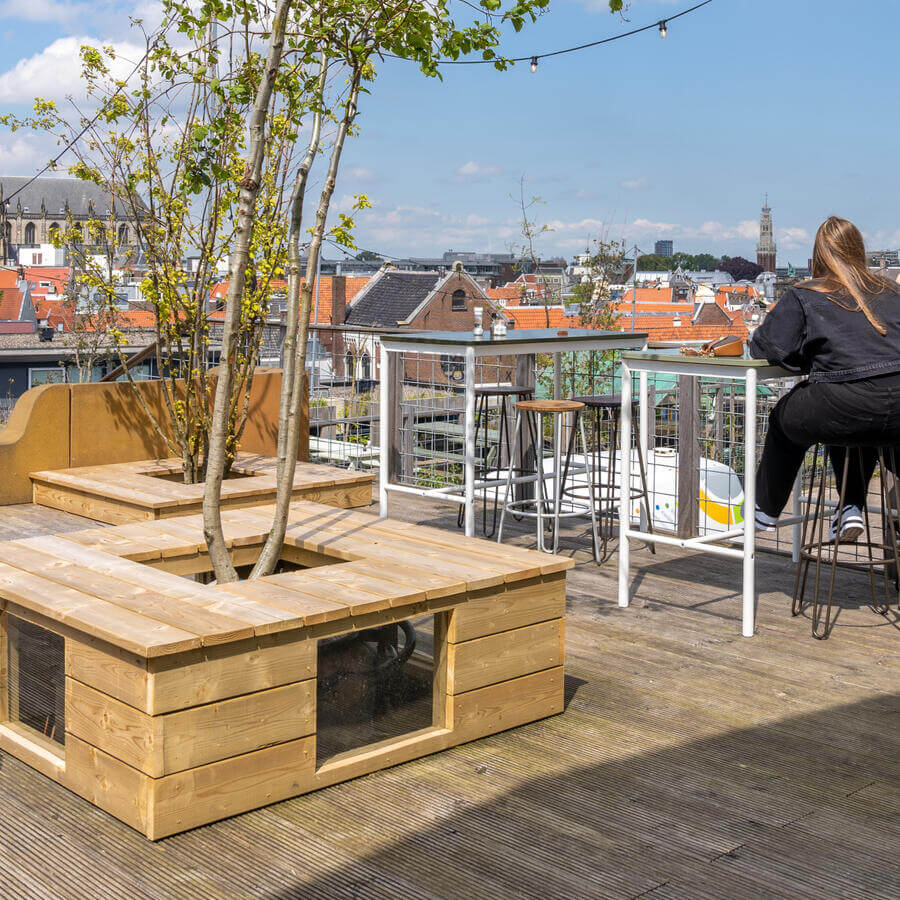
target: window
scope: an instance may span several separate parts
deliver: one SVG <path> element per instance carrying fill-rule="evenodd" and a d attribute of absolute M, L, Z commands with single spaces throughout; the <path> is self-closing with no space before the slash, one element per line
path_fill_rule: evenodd
<path fill-rule="evenodd" d="M 26 224 L 24 231 L 24 243 L 30 245 L 35 243 L 35 227 L 34 223 L 30 222 Z"/>
<path fill-rule="evenodd" d="M 58 383 L 65 383 L 67 380 L 67 374 L 65 369 L 60 366 L 51 367 L 29 368 L 28 373 L 28 386 L 29 388 L 45 384 Z"/>
<path fill-rule="evenodd" d="M 56 222 L 52 222 L 48 229 L 48 238 L 51 243 L 54 243 L 58 238 L 60 225 Z"/>
<path fill-rule="evenodd" d="M 125 223 L 119 226 L 118 233 L 118 242 L 121 244 L 127 244 L 129 241 L 128 227 Z"/>
<path fill-rule="evenodd" d="M 467 308 L 467 300 L 466 291 L 459 289 L 454 291 L 451 298 L 451 309 L 454 311 L 465 311 Z"/>
<path fill-rule="evenodd" d="M 4 617 L 3 640 L 3 665 L 6 724 L 47 749 L 60 748 L 65 742 L 65 654 L 63 638 L 53 632 L 7 613 Z"/>

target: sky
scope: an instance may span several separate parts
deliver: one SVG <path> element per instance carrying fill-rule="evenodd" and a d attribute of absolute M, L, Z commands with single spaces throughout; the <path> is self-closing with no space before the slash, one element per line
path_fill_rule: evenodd
<path fill-rule="evenodd" d="M 336 208 L 345 208 L 354 193 L 365 192 L 375 206 L 357 219 L 358 246 L 392 256 L 436 256 L 447 250 L 504 252 L 521 242 L 518 197 L 523 176 L 526 197 L 540 196 L 531 217 L 548 228 L 538 239 L 539 254 L 572 256 L 597 237 L 623 239 L 650 253 L 656 239 L 672 239 L 676 250 L 754 257 L 760 208 L 767 193 L 773 212 L 779 265 L 805 265 L 817 224 L 833 213 L 858 223 L 871 250 L 900 247 L 898 142 L 895 0 L 717 0 L 669 25 L 666 41 L 654 30 L 596 48 L 543 60 L 533 75 L 525 62 L 502 74 L 487 66 L 447 66 L 442 80 L 426 78 L 406 61 L 384 60 L 370 95 L 362 98 L 358 134 L 348 144 L 336 193 Z M 130 43 L 129 15 L 152 19 L 156 0 L 0 0 L 0 111 L 23 112 L 33 95 L 62 98 L 77 87 L 77 49 L 84 41 Z M 625 20 L 609 13 L 607 0 L 551 0 L 549 11 L 521 33 L 505 35 L 502 52 L 516 57 L 560 49 L 651 23 L 693 5 L 692 0 L 631 0 Z M 54 150 L 30 135 L 0 131 L 0 174 L 31 175 Z"/>

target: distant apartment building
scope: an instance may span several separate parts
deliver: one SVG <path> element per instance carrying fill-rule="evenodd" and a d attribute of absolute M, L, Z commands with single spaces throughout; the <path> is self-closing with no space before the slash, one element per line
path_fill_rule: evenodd
<path fill-rule="evenodd" d="M 666 258 L 672 258 L 674 251 L 672 240 L 656 240 L 654 247 L 654 255 Z"/>

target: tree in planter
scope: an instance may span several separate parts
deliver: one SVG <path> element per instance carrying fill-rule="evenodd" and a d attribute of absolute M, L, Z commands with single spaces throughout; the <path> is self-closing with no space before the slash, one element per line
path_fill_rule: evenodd
<path fill-rule="evenodd" d="M 406 2 L 370 2 L 329 3 L 322 7 L 323 35 L 316 97 L 322 99 L 310 105 L 314 112 L 311 138 L 291 198 L 288 255 L 288 299 L 278 443 L 276 506 L 272 529 L 250 577 L 264 576 L 274 570 L 283 545 L 299 442 L 300 419 L 310 307 L 316 269 L 345 140 L 354 128 L 360 94 L 368 90 L 375 76 L 372 60 L 386 54 L 404 57 L 417 63 L 424 75 L 437 75 L 441 59 L 455 58 L 464 53 L 479 52 L 502 70 L 508 63 L 494 54 L 502 23 L 509 22 L 518 30 L 546 6 L 549 0 L 519 0 L 504 7 L 502 0 L 480 0 L 479 11 L 486 19 L 461 25 L 451 16 L 448 3 Z M 320 152 L 320 131 L 326 105 L 323 94 L 330 65 L 341 65 L 348 87 L 339 111 L 333 106 L 338 124 L 329 146 L 326 170 L 311 231 L 305 278 L 301 281 L 299 246 L 309 172 Z M 220 503 L 221 478 L 212 472 L 222 439 L 213 435 L 203 511 L 206 539 L 217 580 L 234 581 L 237 577 L 226 548 L 221 522 Z M 333 235 L 346 243 L 352 220 L 342 215 Z M 365 198 L 358 198 L 358 206 L 365 206 Z"/>
<path fill-rule="evenodd" d="M 247 144 L 246 121 L 264 65 L 256 46 L 259 33 L 269 27 L 271 16 L 263 2 L 247 0 L 202 7 L 199 11 L 175 0 L 163 0 L 164 23 L 157 31 L 144 35 L 144 56 L 127 82 L 116 75 L 120 64 L 111 49 L 82 48 L 84 87 L 97 112 L 84 111 L 71 121 L 50 101 L 37 100 L 34 115 L 25 119 L 1 118 L 11 127 L 38 127 L 67 142 L 77 135 L 70 172 L 103 188 L 113 205 L 127 212 L 134 223 L 146 270 L 141 297 L 154 308 L 156 365 L 163 384 L 164 416 L 156 415 L 128 369 L 127 374 L 146 417 L 174 454 L 182 458 L 185 482 L 203 481 L 207 462 L 217 348 L 210 324 L 209 295 L 229 257 L 234 237 Z M 302 97 L 294 88 L 280 92 L 267 109 L 267 152 L 249 210 L 258 223 L 242 264 L 247 277 L 238 300 L 239 313 L 226 407 L 225 474 L 233 460 L 247 417 L 252 379 L 266 313 L 271 281 L 282 273 L 285 247 L 284 190 L 297 166 L 294 151 Z M 113 305 L 101 303 L 112 291 L 111 270 L 100 264 L 81 267 L 81 287 L 111 314 Z M 196 269 L 188 274 L 181 264 L 188 255 L 196 258 Z M 119 341 L 119 362 L 125 362 L 127 347 Z"/>

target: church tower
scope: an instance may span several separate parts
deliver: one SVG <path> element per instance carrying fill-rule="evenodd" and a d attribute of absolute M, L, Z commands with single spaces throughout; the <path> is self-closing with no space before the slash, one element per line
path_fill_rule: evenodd
<path fill-rule="evenodd" d="M 759 239 L 757 247 L 757 264 L 766 272 L 776 272 L 776 245 L 774 239 L 771 211 L 766 194 L 765 204 L 762 208 L 760 220 Z"/>

